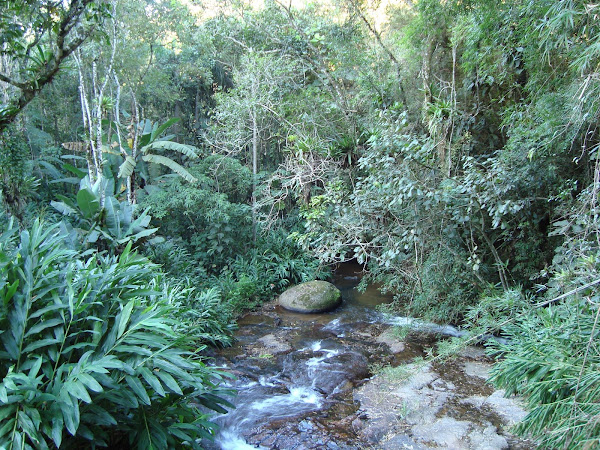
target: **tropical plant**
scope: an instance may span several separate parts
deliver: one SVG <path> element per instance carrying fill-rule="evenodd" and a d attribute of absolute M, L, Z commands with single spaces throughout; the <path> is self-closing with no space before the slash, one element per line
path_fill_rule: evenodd
<path fill-rule="evenodd" d="M 222 412 L 228 404 L 217 387 L 223 374 L 204 365 L 198 354 L 187 349 L 187 339 L 175 329 L 173 316 L 172 290 L 164 288 L 153 264 L 133 252 L 130 243 L 120 256 L 84 255 L 65 247 L 59 228 L 36 221 L 30 230 L 22 231 L 19 237 L 13 227 L 0 237 L 0 403 L 0 447 L 9 449 L 99 446 L 160 449 L 186 447 L 199 448 L 198 439 L 212 437 L 215 427 L 199 406 Z"/>
<path fill-rule="evenodd" d="M 85 246 L 93 246 L 101 250 L 109 249 L 113 252 L 119 252 L 129 243 L 136 243 L 154 234 L 159 229 L 155 228 L 148 228 L 151 219 L 146 210 L 136 216 L 136 206 L 124 201 L 120 202 L 110 194 L 107 179 L 101 178 L 92 184 L 87 176 L 81 181 L 75 201 L 64 196 L 58 196 L 62 201 L 52 201 L 51 205 L 64 215 L 72 218 L 75 223 L 75 228 L 71 227 L 66 221 L 62 224 L 68 232 L 69 238 L 75 244 L 77 240 Z"/>
<path fill-rule="evenodd" d="M 252 235 L 250 207 L 243 202 L 248 198 L 248 182 L 250 178 L 249 170 L 230 158 L 219 158 L 211 164 L 201 163 L 188 168 L 198 182 L 191 184 L 177 178 L 166 181 L 160 188 L 153 185 L 146 190 L 150 193 L 140 202 L 144 207 L 148 207 L 155 224 L 160 227 L 162 235 L 181 239 L 192 257 L 211 274 L 217 273 L 231 260 L 248 250 L 247 244 Z M 218 167 L 221 163 L 239 170 L 228 172 L 232 175 L 222 181 L 221 176 L 216 176 L 212 173 L 214 165 Z M 241 199 L 239 204 L 228 199 Z"/>
<path fill-rule="evenodd" d="M 207 289 L 199 291 L 190 286 L 180 286 L 172 290 L 172 304 L 177 307 L 175 316 L 178 322 L 177 330 L 190 338 L 195 342 L 225 347 L 231 345 L 233 341 L 233 332 L 236 328 L 231 306 L 222 299 L 220 290 L 213 286 Z"/>
<path fill-rule="evenodd" d="M 532 436 L 544 448 L 552 449 L 559 448 L 567 449 L 594 448 L 600 444 L 600 426 L 595 418 L 600 414 L 599 402 L 600 398 L 600 354 L 594 342 L 599 338 L 598 320 L 599 314 L 598 300 L 599 296 L 591 285 L 586 288 L 567 293 L 558 303 L 541 308 L 522 301 L 511 307 L 519 311 L 509 321 L 506 314 L 502 317 L 503 331 L 510 339 L 505 345 L 496 344 L 492 346 L 493 352 L 499 359 L 493 370 L 491 381 L 511 394 L 517 394 L 526 399 L 530 410 L 526 417 L 516 426 L 516 431 L 523 436 Z M 503 299 L 496 297 L 493 302 L 501 305 Z"/>
<path fill-rule="evenodd" d="M 146 183 L 151 181 L 151 171 L 147 164 L 155 164 L 166 167 L 189 182 L 193 182 L 197 179 L 180 164 L 169 157 L 152 152 L 158 150 L 167 150 L 179 153 L 191 159 L 198 159 L 198 149 L 190 145 L 182 144 L 172 141 L 173 135 L 162 136 L 164 132 L 171 126 L 179 121 L 179 118 L 173 118 L 160 125 L 151 123 L 147 118 L 133 127 L 134 131 L 130 138 L 124 141 L 121 137 L 118 125 L 116 125 L 118 141 L 119 153 L 123 160 L 119 168 L 117 176 L 126 180 L 128 197 L 128 201 L 132 204 L 136 203 L 136 171 Z"/>
<path fill-rule="evenodd" d="M 2 204 L 7 212 L 23 223 L 26 204 L 26 200 L 30 197 L 34 196 L 35 188 L 39 187 L 39 180 L 30 175 L 28 156 L 28 150 L 25 138 L 11 127 L 0 135 L 0 189 Z"/>

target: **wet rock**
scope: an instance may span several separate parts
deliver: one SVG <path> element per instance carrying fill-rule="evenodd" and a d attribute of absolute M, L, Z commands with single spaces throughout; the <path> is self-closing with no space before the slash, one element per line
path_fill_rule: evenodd
<path fill-rule="evenodd" d="M 480 396 L 473 396 L 463 400 L 463 402 L 478 407 L 486 406 L 490 408 L 508 425 L 513 425 L 523 419 L 527 413 L 524 408 L 524 404 L 515 397 L 505 397 L 505 390 L 497 390 L 492 393 L 492 395 L 486 397 Z"/>
<path fill-rule="evenodd" d="M 287 290 L 280 295 L 279 300 L 279 304 L 284 308 L 291 311 L 305 313 L 317 313 L 329 311 L 337 307 L 341 302 L 341 292 L 333 285 L 325 281 L 321 281 L 317 280 L 297 285 Z"/>
<path fill-rule="evenodd" d="M 299 385 L 308 386 L 326 397 L 335 394 L 342 394 L 353 388 L 355 382 L 362 380 L 369 376 L 368 361 L 365 356 L 357 352 L 348 351 L 341 353 L 337 350 L 308 351 L 296 352 L 286 355 L 284 363 L 283 375 L 288 379 Z"/>
<path fill-rule="evenodd" d="M 267 349 L 269 353 L 274 354 L 284 353 L 292 350 L 292 347 L 288 343 L 283 341 L 272 334 L 268 334 L 258 339 L 258 342 L 262 344 Z"/>
<path fill-rule="evenodd" d="M 468 346 L 461 350 L 460 352 L 460 356 L 465 358 L 476 359 L 481 359 L 486 357 L 486 351 L 484 347 L 472 346 Z"/>
<path fill-rule="evenodd" d="M 496 428 L 492 426 L 489 426 L 482 430 L 475 430 L 469 434 L 470 448 L 474 450 L 501 450 L 509 448 L 509 444 L 506 438 L 498 434 Z"/>
<path fill-rule="evenodd" d="M 444 417 L 432 423 L 427 423 L 415 426 L 412 430 L 413 437 L 419 440 L 434 442 L 439 446 L 446 448 L 461 449 L 467 449 L 468 447 L 462 440 L 467 434 L 471 426 L 469 422 L 463 421 L 459 421 L 450 417 Z"/>
<path fill-rule="evenodd" d="M 412 439 L 408 436 L 404 435 L 396 435 L 385 441 L 380 443 L 382 450 L 398 450 L 402 449 L 413 450 L 425 450 L 425 447 L 417 443 Z"/>
<path fill-rule="evenodd" d="M 314 429 L 314 426 L 311 421 L 306 420 L 302 420 L 298 425 L 298 429 L 303 432 L 310 431 Z"/>
<path fill-rule="evenodd" d="M 536 448 L 509 434 L 507 426 L 522 416 L 491 386 L 485 383 L 490 365 L 482 347 L 468 347 L 456 360 L 410 364 L 415 358 L 425 356 L 424 349 L 435 345 L 439 337 L 431 333 L 449 331 L 439 325 L 425 324 L 425 334 L 415 331 L 402 341 L 377 311 L 371 311 L 370 298 L 361 298 L 358 305 L 346 285 L 341 284 L 345 305 L 331 314 L 310 315 L 287 311 L 274 301 L 241 320 L 235 349 L 225 349 L 216 353 L 219 357 L 216 362 L 239 376 L 229 384 L 238 390 L 238 396 L 232 400 L 238 407 L 217 420 L 223 428 L 215 446 L 206 445 L 206 449 L 245 448 L 244 443 L 265 449 L 348 450 L 370 449 L 389 450 L 403 449 L 428 450 L 436 448 L 493 450 L 506 448 L 525 449 Z M 386 367 L 379 376 L 370 378 L 367 361 L 375 367 Z M 407 319 L 407 324 L 414 323 L 415 319 Z"/>
<path fill-rule="evenodd" d="M 355 432 L 358 431 L 359 431 L 364 428 L 365 424 L 364 423 L 360 418 L 356 418 L 351 422 L 352 428 Z"/>
<path fill-rule="evenodd" d="M 489 364 L 478 362 L 468 361 L 463 364 L 464 371 L 468 376 L 473 377 L 477 377 L 486 380 L 489 378 L 489 368 L 490 370 Z"/>
<path fill-rule="evenodd" d="M 319 371 L 315 379 L 314 388 L 325 395 L 335 394 L 347 391 L 353 387 L 352 382 L 366 378 L 369 373 L 367 360 L 363 355 L 353 352 L 348 352 L 325 360 L 317 370 Z"/>
<path fill-rule="evenodd" d="M 394 331 L 394 328 L 389 328 L 382 333 L 377 337 L 376 342 L 386 344 L 389 348 L 391 353 L 400 353 L 405 350 L 405 346 L 404 342 L 399 339 L 397 335 Z"/>
<path fill-rule="evenodd" d="M 366 428 L 361 434 L 362 438 L 373 444 L 379 443 L 389 430 L 386 426 L 382 425 L 376 426 L 370 426 Z"/>
<path fill-rule="evenodd" d="M 438 378 L 431 383 L 431 388 L 436 391 L 443 392 L 453 390 L 455 389 L 455 385 L 452 382 L 446 381 L 440 378 Z"/>
<path fill-rule="evenodd" d="M 503 398 L 503 391 L 496 391 L 489 395 L 476 395 L 466 396 L 467 392 L 482 392 L 471 388 L 485 382 L 483 378 L 492 365 L 483 361 L 463 360 L 455 364 L 447 364 L 416 366 L 407 365 L 404 375 L 408 372 L 408 379 L 400 372 L 388 371 L 370 380 L 355 392 L 355 399 L 360 402 L 361 408 L 368 415 L 359 433 L 364 439 L 377 444 L 377 448 L 385 450 L 392 449 L 412 448 L 416 449 L 441 448 L 460 450 L 498 450 L 506 448 L 535 448 L 509 434 L 504 430 L 524 416 L 525 412 L 514 398 Z M 388 430 L 382 437 L 381 430 Z M 473 382 L 465 384 L 465 380 Z M 380 437 L 380 441 L 372 440 Z"/>

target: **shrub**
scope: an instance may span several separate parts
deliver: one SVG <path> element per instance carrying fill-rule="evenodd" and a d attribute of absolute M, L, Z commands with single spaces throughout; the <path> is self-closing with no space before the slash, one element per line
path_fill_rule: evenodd
<path fill-rule="evenodd" d="M 257 248 L 250 250 L 246 256 L 238 256 L 214 282 L 221 286 L 224 297 L 235 311 L 240 311 L 257 307 L 261 302 L 269 300 L 289 286 L 306 281 L 325 278 L 329 275 L 329 271 L 320 266 L 318 261 L 305 253 L 290 239 L 286 238 L 284 230 L 272 231 L 257 243 Z"/>
<path fill-rule="evenodd" d="M 13 228 L 0 237 L 0 403 L 0 448 L 48 448 L 86 445 L 134 448 L 198 447 L 196 440 L 213 436 L 214 426 L 199 406 L 222 412 L 227 404 L 217 386 L 223 374 L 204 365 L 198 354 L 189 350 L 182 335 L 174 329 L 173 310 L 169 297 L 171 290 L 163 289 L 154 264 L 132 252 L 130 243 L 119 256 L 83 255 L 65 247 L 57 226 L 47 226 L 36 220 L 31 230 L 22 231 L 19 237 Z"/>
<path fill-rule="evenodd" d="M 417 314 L 430 320 L 439 321 L 443 323 L 459 323 L 466 308 L 472 305 L 475 301 L 475 278 L 469 270 L 465 270 L 466 266 L 463 261 L 467 260 L 467 256 L 461 254 L 459 249 L 455 250 L 456 255 L 444 249 L 440 248 L 430 254 L 420 270 L 421 289 L 410 304 L 408 308 L 408 314 Z"/>
<path fill-rule="evenodd" d="M 598 305 L 580 297 L 599 298 L 591 289 L 581 297 L 573 295 L 562 303 L 544 308 L 532 308 L 521 313 L 504 328 L 511 341 L 506 345 L 496 345 L 498 353 L 503 356 L 494 367 L 491 381 L 511 394 L 519 394 L 525 398 L 530 408 L 529 414 L 516 426 L 516 431 L 523 436 L 533 436 L 542 448 L 561 449 L 597 448 L 600 443 L 600 362 L 600 353 L 596 344 L 600 333 L 598 327 Z"/>
<path fill-rule="evenodd" d="M 230 346 L 233 340 L 232 335 L 237 326 L 233 319 L 232 309 L 230 305 L 223 301 L 220 290 L 215 287 L 208 288 L 198 292 L 192 287 L 177 286 L 171 290 L 173 305 L 177 307 L 175 315 L 178 322 L 177 330 L 199 343 L 205 343 L 215 346 Z"/>

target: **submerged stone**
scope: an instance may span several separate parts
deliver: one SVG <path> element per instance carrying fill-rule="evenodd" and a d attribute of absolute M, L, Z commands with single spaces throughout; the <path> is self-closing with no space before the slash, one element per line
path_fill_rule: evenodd
<path fill-rule="evenodd" d="M 284 308 L 291 311 L 303 313 L 316 313 L 325 312 L 333 309 L 341 303 L 341 292 L 331 283 L 317 280 L 304 283 L 295 286 L 282 293 L 279 298 L 279 304 Z"/>

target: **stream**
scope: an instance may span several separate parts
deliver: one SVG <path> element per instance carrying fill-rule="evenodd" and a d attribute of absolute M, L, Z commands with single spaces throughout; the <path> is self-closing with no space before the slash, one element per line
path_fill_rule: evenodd
<path fill-rule="evenodd" d="M 333 282 L 342 292 L 343 304 L 333 312 L 322 314 L 301 314 L 285 311 L 274 302 L 241 318 L 234 346 L 215 352 L 215 363 L 229 371 L 237 378 L 229 384 L 239 393 L 232 401 L 237 407 L 214 420 L 221 426 L 214 442 L 202 442 L 204 448 L 231 450 L 255 448 L 270 449 L 379 449 L 476 448 L 483 449 L 510 448 L 533 448 L 532 444 L 510 435 L 505 429 L 525 414 L 518 404 L 511 404 L 485 383 L 489 363 L 480 348 L 469 348 L 458 361 L 438 366 L 431 365 L 419 370 L 407 381 L 398 381 L 385 376 L 372 377 L 376 368 L 402 366 L 409 370 L 414 359 L 421 356 L 443 336 L 458 336 L 461 332 L 453 327 L 419 322 L 409 318 L 391 317 L 378 311 L 375 306 L 392 301 L 391 297 L 384 295 L 373 285 L 361 293 L 355 288 L 360 281 L 361 266 L 346 263 L 336 271 Z M 398 325 L 409 326 L 416 331 L 405 336 L 394 331 Z"/>

